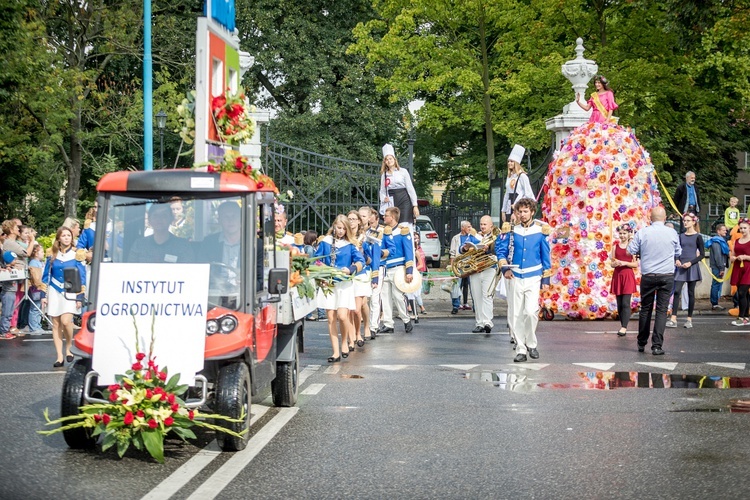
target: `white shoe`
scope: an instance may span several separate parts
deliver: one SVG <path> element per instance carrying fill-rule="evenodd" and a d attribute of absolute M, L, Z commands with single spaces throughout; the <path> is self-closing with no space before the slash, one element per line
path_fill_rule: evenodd
<path fill-rule="evenodd" d="M 735 326 L 744 326 L 748 324 L 745 320 L 739 319 L 736 320 L 731 323 L 731 324 Z"/>
<path fill-rule="evenodd" d="M 693 325 L 691 321 L 687 321 L 684 325 L 684 328 L 693 328 Z"/>
<path fill-rule="evenodd" d="M 668 320 L 665 326 L 669 328 L 675 328 L 677 327 L 677 323 L 671 320 Z"/>

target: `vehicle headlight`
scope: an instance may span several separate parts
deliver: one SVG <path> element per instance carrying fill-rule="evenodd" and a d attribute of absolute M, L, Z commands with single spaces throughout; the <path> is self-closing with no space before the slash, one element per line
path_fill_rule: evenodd
<path fill-rule="evenodd" d="M 220 323 L 220 329 L 222 333 L 226 334 L 230 333 L 236 329 L 238 325 L 238 320 L 232 315 L 221 318 Z"/>
<path fill-rule="evenodd" d="M 208 335 L 212 335 L 218 332 L 220 327 L 219 323 L 216 319 L 211 319 L 206 322 L 206 334 Z"/>

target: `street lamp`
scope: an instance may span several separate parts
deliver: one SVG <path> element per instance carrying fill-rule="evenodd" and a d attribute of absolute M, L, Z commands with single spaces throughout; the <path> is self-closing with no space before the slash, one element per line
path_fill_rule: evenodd
<path fill-rule="evenodd" d="M 157 122 L 157 126 L 159 131 L 160 141 L 160 168 L 163 169 L 164 167 L 164 161 L 163 140 L 164 130 L 166 125 L 167 115 L 162 109 L 156 115 Z"/>
<path fill-rule="evenodd" d="M 417 112 L 424 106 L 425 102 L 424 100 L 415 100 L 408 103 L 408 109 L 410 113 L 409 122 L 409 127 L 407 139 L 408 151 L 408 171 L 412 179 L 414 175 L 413 170 L 414 146 L 416 139 L 417 116 Z"/>

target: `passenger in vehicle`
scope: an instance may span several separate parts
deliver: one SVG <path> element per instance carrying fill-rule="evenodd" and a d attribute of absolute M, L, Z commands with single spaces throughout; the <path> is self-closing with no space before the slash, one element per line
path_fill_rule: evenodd
<path fill-rule="evenodd" d="M 168 231 L 173 218 L 172 212 L 169 205 L 154 203 L 148 208 L 148 217 L 153 233 L 136 241 L 129 253 L 128 262 L 145 263 L 189 263 L 194 261 L 194 253 L 192 248 L 184 238 L 178 238 Z"/>

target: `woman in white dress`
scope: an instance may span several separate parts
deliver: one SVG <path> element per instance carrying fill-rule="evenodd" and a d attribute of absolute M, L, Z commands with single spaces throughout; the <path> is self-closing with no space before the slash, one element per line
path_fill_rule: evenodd
<path fill-rule="evenodd" d="M 64 292 L 64 269 L 74 267 L 78 268 L 82 284 L 86 282 L 86 268 L 83 262 L 83 254 L 77 257 L 75 248 L 73 244 L 73 234 L 70 228 L 60 227 L 57 231 L 55 240 L 52 246 L 51 255 L 47 260 L 42 274 L 41 301 L 42 309 L 46 309 L 52 323 L 53 340 L 57 355 L 57 360 L 53 366 L 60 367 L 64 366 L 63 351 L 63 333 L 67 344 L 65 360 L 70 363 L 74 358 L 71 352 L 73 333 L 73 315 L 82 308 L 84 297 L 84 291 L 78 294 L 75 301 L 67 299 Z"/>
<path fill-rule="evenodd" d="M 400 211 L 399 223 L 408 223 L 411 227 L 419 214 L 416 195 L 409 172 L 399 166 L 392 145 L 387 144 L 383 146 L 383 161 L 381 170 L 380 195 L 380 215 L 384 214 L 386 209 L 390 207 L 398 207 Z"/>

